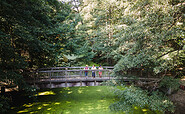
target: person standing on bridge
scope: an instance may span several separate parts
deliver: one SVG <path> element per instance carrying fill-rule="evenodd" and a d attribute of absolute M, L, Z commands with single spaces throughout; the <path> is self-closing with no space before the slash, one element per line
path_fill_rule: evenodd
<path fill-rule="evenodd" d="M 103 67 L 100 65 L 98 69 L 99 69 L 99 76 L 101 79 Z"/>
<path fill-rule="evenodd" d="M 88 73 L 87 69 L 88 71 L 89 69 L 87 64 L 85 68 L 84 67 L 85 72 L 85 76 L 87 79 Z"/>
<path fill-rule="evenodd" d="M 95 71 L 93 71 L 97 69 L 96 68 L 94 64 L 92 68 L 91 67 L 92 73 L 92 77 L 95 78 Z"/>

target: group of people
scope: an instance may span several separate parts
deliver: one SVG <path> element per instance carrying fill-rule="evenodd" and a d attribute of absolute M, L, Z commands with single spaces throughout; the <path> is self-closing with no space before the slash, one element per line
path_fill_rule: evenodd
<path fill-rule="evenodd" d="M 93 70 L 97 70 L 97 69 L 94 64 L 91 68 L 92 72 L 92 76 L 94 79 L 96 74 L 94 73 L 97 72 Z M 85 73 L 85 75 L 86 79 L 88 75 L 88 71 L 86 71 L 90 69 L 89 68 L 87 64 L 85 68 L 84 67 Z M 103 70 L 103 67 L 100 65 L 98 69 L 99 71 L 99 74 L 98 72 L 100 79 L 102 75 L 102 71 L 100 70 Z"/>

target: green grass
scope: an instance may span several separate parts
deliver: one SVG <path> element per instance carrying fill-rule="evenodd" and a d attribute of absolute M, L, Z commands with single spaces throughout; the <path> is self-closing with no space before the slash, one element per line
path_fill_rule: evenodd
<path fill-rule="evenodd" d="M 25 113 L 54 114 L 115 114 L 112 112 L 110 112 L 109 105 L 114 102 L 114 94 L 111 92 L 109 87 L 101 86 L 87 86 L 85 87 L 74 87 L 50 89 L 46 89 L 39 92 L 37 96 L 38 96 L 38 101 L 33 103 L 27 103 L 21 106 L 17 107 L 12 107 L 12 113 Z"/>
<path fill-rule="evenodd" d="M 36 94 L 37 98 L 37 101 L 31 102 L 32 101 L 25 103 L 25 104 L 14 107 L 12 107 L 8 114 L 16 114 L 14 113 L 23 114 L 27 113 L 32 114 L 82 114 L 117 114 L 119 113 L 111 112 L 109 108 L 110 104 L 116 101 L 113 92 L 111 92 L 111 87 L 105 86 L 86 86 L 84 87 L 69 87 L 65 88 L 45 89 L 42 90 Z M 145 109 L 134 108 L 134 114 L 152 114 L 149 110 Z"/>

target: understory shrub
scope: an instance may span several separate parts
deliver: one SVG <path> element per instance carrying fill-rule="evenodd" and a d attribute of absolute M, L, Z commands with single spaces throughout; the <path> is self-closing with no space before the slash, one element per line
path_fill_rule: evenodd
<path fill-rule="evenodd" d="M 162 90 L 164 88 L 163 92 L 165 89 L 166 91 L 165 92 L 168 94 L 170 94 L 174 91 L 178 90 L 180 85 L 180 83 L 179 79 L 174 79 L 174 78 L 169 76 L 165 76 L 161 81 L 159 85 L 159 86 Z"/>
<path fill-rule="evenodd" d="M 119 88 L 115 88 L 115 94 L 117 95 L 118 99 L 118 101 L 114 103 L 110 106 L 111 110 L 119 112 L 132 113 L 134 107 L 138 107 L 143 109 L 144 108 L 150 109 L 150 110 L 155 112 L 156 111 L 163 112 L 167 111 L 174 112 L 174 106 L 172 102 L 164 95 L 158 91 L 155 91 L 151 93 L 146 90 L 143 90 L 137 87 L 132 86 L 126 86 L 122 85 L 121 87 L 125 89 L 120 89 L 120 86 Z"/>

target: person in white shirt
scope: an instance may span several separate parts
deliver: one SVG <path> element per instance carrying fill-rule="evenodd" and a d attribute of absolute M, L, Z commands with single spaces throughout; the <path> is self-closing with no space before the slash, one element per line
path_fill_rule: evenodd
<path fill-rule="evenodd" d="M 95 78 L 95 71 L 92 71 L 92 77 Z M 91 70 L 96 70 L 96 68 L 94 64 L 93 67 L 92 66 Z"/>

